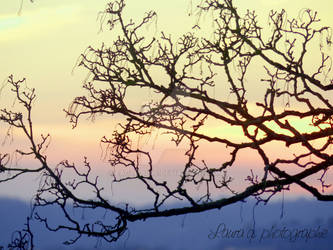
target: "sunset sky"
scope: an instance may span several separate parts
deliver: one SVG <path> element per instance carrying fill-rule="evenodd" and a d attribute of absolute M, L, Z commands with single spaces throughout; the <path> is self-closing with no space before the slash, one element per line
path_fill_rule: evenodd
<path fill-rule="evenodd" d="M 26 77 L 28 86 L 36 89 L 37 97 L 34 108 L 34 125 L 37 133 L 50 133 L 52 137 L 51 145 L 48 150 L 50 163 L 56 164 L 62 160 L 78 161 L 82 160 L 83 156 L 87 156 L 95 162 L 100 169 L 105 168 L 106 164 L 98 141 L 107 132 L 111 133 L 116 127 L 118 117 L 107 119 L 97 119 L 93 125 L 90 121 L 81 123 L 74 131 L 65 116 L 63 109 L 68 107 L 73 98 L 83 94 L 81 86 L 88 73 L 85 69 L 76 67 L 79 56 L 90 44 L 98 48 L 103 42 L 109 44 L 117 35 L 109 31 L 106 25 L 101 25 L 101 16 L 97 14 L 104 9 L 108 0 L 35 0 L 33 4 L 26 0 L 16 0 L 1 0 L 0 8 L 0 84 L 4 84 L 8 76 L 13 74 L 16 79 Z M 153 25 L 146 32 L 155 32 L 159 37 L 159 31 L 164 30 L 175 37 L 190 30 L 195 20 L 187 14 L 194 9 L 199 0 L 171 0 L 167 1 L 151 0 L 127 0 L 126 16 L 133 19 L 140 18 L 147 10 L 154 10 L 158 13 L 157 26 Z M 323 25 L 333 26 L 333 0 L 322 0 L 318 1 L 308 0 L 238 0 L 234 3 L 243 11 L 248 8 L 256 10 L 260 20 L 264 23 L 267 19 L 269 10 L 285 8 L 290 16 L 297 16 L 300 10 L 304 8 L 310 8 L 318 11 Z M 155 154 L 157 161 L 162 165 L 170 164 L 170 159 L 176 160 L 173 164 L 177 165 L 177 157 L 182 158 L 184 149 L 177 150 L 168 143 L 154 147 L 154 141 L 150 139 L 148 145 Z M 238 164 L 241 168 L 235 171 L 243 177 L 247 175 L 249 166 L 254 167 L 259 160 L 255 155 L 244 153 Z M 212 122 L 208 132 L 217 135 L 227 132 L 231 137 L 237 139 L 240 132 L 237 128 L 226 128 L 222 129 Z M 25 199 L 28 191 L 23 192 L 14 186 L 9 184 L 8 189 L 0 189 L 0 195 L 8 195 Z M 203 156 L 206 150 L 212 154 L 211 160 L 212 164 L 219 164 L 214 156 L 220 156 L 219 149 L 213 144 L 208 146 L 202 151 Z M 0 152 L 13 149 L 17 144 L 23 143 L 19 133 L 14 132 L 14 141 L 12 145 L 6 144 L 0 147 Z M 3 90 L 0 94 L 0 105 L 12 102 Z M 209 22 L 209 16 L 205 16 L 201 22 Z M 326 52 L 333 56 L 332 49 Z M 159 131 L 156 130 L 154 136 L 159 136 Z M 291 154 L 286 150 L 280 154 Z M 277 146 L 272 144 L 271 151 Z M 24 185 L 30 182 L 25 180 Z M 1 141 L 3 136 L 1 131 Z"/>

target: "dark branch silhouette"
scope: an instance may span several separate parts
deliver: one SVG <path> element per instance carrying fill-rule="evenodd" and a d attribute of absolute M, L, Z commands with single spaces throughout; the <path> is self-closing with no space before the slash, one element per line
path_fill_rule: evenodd
<path fill-rule="evenodd" d="M 211 13 L 214 24 L 213 34 L 199 35 L 202 28 L 199 20 L 192 30 L 178 39 L 174 39 L 162 32 L 160 37 L 146 38 L 146 26 L 155 20 L 156 12 L 147 12 L 139 24 L 123 19 L 124 0 L 118 0 L 108 4 L 105 11 L 110 29 L 119 28 L 121 33 L 110 46 L 104 45 L 100 48 L 89 47 L 81 57 L 79 65 L 86 68 L 92 77 L 82 85 L 87 95 L 76 97 L 65 112 L 74 128 L 85 117 L 122 115 L 123 121 L 109 139 L 106 134 L 101 140 L 108 150 L 110 167 L 114 168 L 114 175 L 108 183 L 130 182 L 140 182 L 152 196 L 150 207 L 142 209 L 129 204 L 120 205 L 111 201 L 110 196 L 98 177 L 94 176 L 90 162 L 85 158 L 82 167 L 64 160 L 56 167 L 50 166 L 44 151 L 49 142 L 49 135 L 38 137 L 34 135 L 32 116 L 32 104 L 35 98 L 34 89 L 23 88 L 24 80 L 16 80 L 11 76 L 8 81 L 23 112 L 1 108 L 0 120 L 10 126 L 23 131 L 30 145 L 27 150 L 18 149 L 17 153 L 24 157 L 35 157 L 36 168 L 14 168 L 9 166 L 10 156 L 4 152 L 0 156 L 1 182 L 5 182 L 25 173 L 36 172 L 42 173 L 41 184 L 35 198 L 35 208 L 56 205 L 62 210 L 66 223 L 57 225 L 35 212 L 34 219 L 43 223 L 50 231 L 67 230 L 78 233 L 76 237 L 66 242 L 74 243 L 83 235 L 103 238 L 108 242 L 116 241 L 128 228 L 127 223 L 157 217 L 163 217 L 202 212 L 226 206 L 254 196 L 259 202 L 267 202 L 279 192 L 290 189 L 292 184 L 297 185 L 321 201 L 333 201 L 333 196 L 324 192 L 329 186 L 324 179 L 333 163 L 332 146 L 333 124 L 331 58 L 324 53 L 324 48 L 331 45 L 331 28 L 321 26 L 316 12 L 304 9 L 296 19 L 288 19 L 285 11 L 270 11 L 268 27 L 261 27 L 254 11 L 248 11 L 244 14 L 239 13 L 232 0 L 205 0 L 198 8 L 198 16 Z M 156 174 L 154 157 L 134 143 L 138 136 L 151 135 L 154 128 L 161 129 L 175 144 L 175 148 L 185 144 L 187 148 L 181 174 L 176 182 L 162 178 Z M 244 180 L 231 177 L 228 171 L 233 168 L 241 152 L 248 149 L 261 158 L 259 174 L 249 169 L 249 176 Z M 204 141 L 221 145 L 231 154 L 228 159 L 221 158 L 220 166 L 211 166 L 203 159 L 196 159 L 198 151 Z M 71 211 L 73 207 L 91 211 L 104 210 L 113 215 L 109 218 L 82 223 Z M 226 133 L 212 136 L 207 124 L 210 120 L 222 126 L 239 127 L 242 131 L 242 140 L 236 140 Z M 265 147 L 276 141 L 295 152 L 291 158 L 272 157 Z M 149 99 L 142 98 L 143 105 L 134 107 L 131 103 L 134 94 L 144 91 L 151 93 Z M 309 122 L 307 131 L 302 130 L 292 122 L 296 119 Z M 319 188 L 309 181 L 309 177 L 319 175 Z M 321 58 L 317 66 L 308 56 L 310 52 Z M 214 89 L 229 89 L 228 98 L 224 94 L 214 93 Z M 116 173 L 124 169 L 128 170 L 128 175 L 120 177 Z M 86 197 L 79 194 L 82 189 L 90 190 Z M 179 201 L 177 207 L 170 207 L 169 202 Z M 251 90 L 257 93 L 256 98 L 250 97 Z M 241 190 L 236 186 L 242 183 L 245 188 Z M 155 72 L 161 72 L 162 76 L 157 78 Z M 313 52 L 313 45 L 317 45 L 317 50 Z M 252 77 L 262 73 L 259 78 Z"/>

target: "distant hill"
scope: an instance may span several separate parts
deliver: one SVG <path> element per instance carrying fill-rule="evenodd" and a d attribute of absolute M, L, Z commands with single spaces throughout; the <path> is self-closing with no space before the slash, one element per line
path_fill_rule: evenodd
<path fill-rule="evenodd" d="M 92 238 L 82 238 L 75 245 L 66 246 L 61 243 L 72 236 L 68 232 L 54 233 L 49 232 L 39 224 L 34 223 L 35 239 L 36 249 L 45 250 L 75 249 L 86 250 L 90 249 L 141 250 L 185 250 L 189 249 L 198 250 L 206 249 L 221 250 L 273 250 L 277 249 L 328 250 L 332 249 L 333 241 L 333 203 L 313 201 L 302 199 L 299 200 L 280 202 L 272 202 L 267 205 L 254 206 L 254 201 L 240 203 L 221 209 L 199 214 L 193 214 L 168 218 L 160 218 L 150 219 L 144 222 L 129 223 L 129 232 L 117 243 L 111 244 Z M 30 204 L 17 200 L 2 198 L 0 202 L 0 246 L 6 246 L 10 240 L 12 232 L 23 227 L 26 217 L 30 211 Z M 41 211 L 55 221 L 63 220 L 56 208 Z M 81 220 L 87 220 L 90 215 L 82 213 Z M 100 213 L 100 219 L 105 214 Z"/>

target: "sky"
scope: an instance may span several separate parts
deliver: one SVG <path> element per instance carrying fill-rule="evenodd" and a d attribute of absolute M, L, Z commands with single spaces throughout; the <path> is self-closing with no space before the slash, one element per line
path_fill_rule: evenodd
<path fill-rule="evenodd" d="M 99 140 L 107 132 L 114 130 L 117 126 L 118 116 L 111 119 L 97 119 L 93 124 L 89 121 L 84 121 L 73 131 L 62 109 L 67 108 L 73 98 L 83 94 L 81 84 L 87 76 L 87 71 L 76 66 L 79 57 L 89 45 L 100 46 L 102 42 L 109 43 L 115 38 L 116 34 L 109 32 L 105 26 L 101 26 L 101 15 L 97 15 L 104 9 L 108 1 L 104 0 L 35 0 L 33 4 L 26 0 L 1 0 L 0 8 L 0 83 L 5 83 L 8 76 L 13 74 L 16 79 L 26 77 L 28 86 L 35 88 L 38 97 L 34 107 L 34 125 L 37 133 L 51 133 L 52 139 L 48 152 L 50 162 L 55 165 L 62 160 L 81 161 L 84 155 L 93 160 L 99 170 L 106 167 L 106 161 L 103 152 L 100 147 Z M 126 16 L 133 18 L 139 18 L 148 10 L 156 10 L 158 17 L 156 26 L 150 28 L 149 32 L 158 33 L 161 29 L 176 36 L 188 31 L 193 25 L 193 19 L 187 15 L 195 8 L 198 1 L 192 0 L 171 0 L 167 1 L 149 0 L 128 0 Z M 297 15 L 300 9 L 311 8 L 318 11 L 324 25 L 333 26 L 333 17 L 331 12 L 333 5 L 332 0 L 296 0 L 292 1 L 282 0 L 235 0 L 236 5 L 244 12 L 247 8 L 257 10 L 259 19 L 265 22 L 270 9 L 278 9 L 285 8 L 290 16 Z M 174 159 L 176 166 L 177 159 L 181 159 L 185 149 L 177 150 L 171 144 L 164 141 L 162 145 L 154 147 L 154 140 L 149 139 L 147 145 L 154 153 L 160 165 L 170 165 L 170 159 Z M 238 163 L 235 173 L 245 177 L 248 173 L 249 165 L 255 167 L 258 162 L 258 158 L 245 151 Z M 219 134 L 226 130 L 230 136 L 236 138 L 240 134 L 239 130 L 232 128 L 222 128 L 212 122 L 209 132 L 215 134 Z M 205 145 L 202 155 L 213 153 L 211 159 L 212 164 L 218 164 L 216 157 L 220 155 L 220 149 L 213 144 Z M 29 192 L 22 192 L 14 185 L 6 190 L 0 191 L 0 195 L 5 195 L 26 198 Z M 12 150 L 18 145 L 24 145 L 20 134 L 14 131 L 14 141 L 11 145 L 7 143 L 1 148 Z M 11 101 L 3 90 L 0 94 L 0 104 Z M 209 16 L 204 16 L 201 22 L 209 22 Z M 156 129 L 154 136 L 162 137 Z M 273 150 L 278 146 L 273 144 L 269 150 Z M 30 182 L 26 180 L 21 185 L 25 185 Z"/>

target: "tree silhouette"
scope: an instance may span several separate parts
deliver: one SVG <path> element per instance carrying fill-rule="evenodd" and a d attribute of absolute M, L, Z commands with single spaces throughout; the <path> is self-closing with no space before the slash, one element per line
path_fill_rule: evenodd
<path fill-rule="evenodd" d="M 89 47 L 81 57 L 79 65 L 87 69 L 91 76 L 83 85 L 87 95 L 76 97 L 65 112 L 74 128 L 85 117 L 121 115 L 123 119 L 110 138 L 106 136 L 100 140 L 108 149 L 110 167 L 114 168 L 114 174 L 108 183 L 131 182 L 141 183 L 152 196 L 150 207 L 140 208 L 130 204 L 119 204 L 112 201 L 106 188 L 92 172 L 93 167 L 85 157 L 84 166 L 79 166 L 63 160 L 56 168 L 50 165 L 44 152 L 49 142 L 49 135 L 38 138 L 34 135 L 32 116 L 32 105 L 36 96 L 34 90 L 24 87 L 25 80 L 16 80 L 11 76 L 8 81 L 22 111 L 15 111 L 5 108 L 1 109 L 0 120 L 10 126 L 22 130 L 30 146 L 25 150 L 16 150 L 23 157 L 35 157 L 37 168 L 14 168 L 9 166 L 10 156 L 5 153 L 0 155 L 1 182 L 6 182 L 26 173 L 35 172 L 42 173 L 41 184 L 35 198 L 34 207 L 59 206 L 67 222 L 57 225 L 35 212 L 33 217 L 52 231 L 65 230 L 76 232 L 78 236 L 66 242 L 75 243 L 82 235 L 100 237 L 110 242 L 118 240 L 128 228 L 128 222 L 200 212 L 216 209 L 254 197 L 260 202 L 267 202 L 277 193 L 289 189 L 294 183 L 321 201 L 333 201 L 333 195 L 324 194 L 329 185 L 325 181 L 325 177 L 333 163 L 332 146 L 333 122 L 331 63 L 331 58 L 323 51 L 331 45 L 330 27 L 321 27 L 316 12 L 309 10 L 301 11 L 298 18 L 288 18 L 285 11 L 270 11 L 267 28 L 261 27 L 254 10 L 241 14 L 231 0 L 205 0 L 197 7 L 197 17 L 210 13 L 214 26 L 213 33 L 200 35 L 203 28 L 199 20 L 192 30 L 176 40 L 162 32 L 160 37 L 147 38 L 145 26 L 153 22 L 156 12 L 148 12 L 139 23 L 123 19 L 124 1 L 118 0 L 108 4 L 104 14 L 110 30 L 119 29 L 121 33 L 110 46 L 104 45 L 100 48 Z M 176 148 L 180 145 L 187 147 L 181 173 L 177 181 L 172 181 L 157 175 L 153 156 L 133 142 L 140 136 L 151 135 L 154 128 L 169 136 Z M 261 158 L 260 167 L 255 174 L 251 169 L 246 179 L 234 179 L 229 173 L 241 153 L 248 149 Z M 229 158 L 220 158 L 221 166 L 212 166 L 196 155 L 203 141 L 222 145 Z M 107 211 L 112 215 L 107 219 L 94 218 L 90 223 L 80 221 L 71 211 L 72 207 L 92 211 Z M 209 131 L 209 120 L 226 127 L 236 127 L 242 129 L 241 140 L 233 138 L 227 134 L 212 135 Z M 291 157 L 277 156 L 268 152 L 267 146 L 274 142 L 295 152 Z M 143 106 L 132 105 L 133 93 L 150 92 L 149 99 L 142 98 Z M 295 125 L 294 120 L 305 121 L 307 130 Z M 318 177 L 319 186 L 310 182 L 310 176 Z M 79 190 L 89 190 L 89 195 L 82 197 Z M 118 171 L 127 170 L 128 175 L 119 177 Z M 233 183 L 246 185 L 241 191 Z M 215 89 L 230 91 L 226 93 L 216 93 Z M 177 207 L 169 204 L 178 200 Z M 320 58 L 317 65 L 313 57 Z M 154 71 L 164 75 L 159 78 Z"/>

